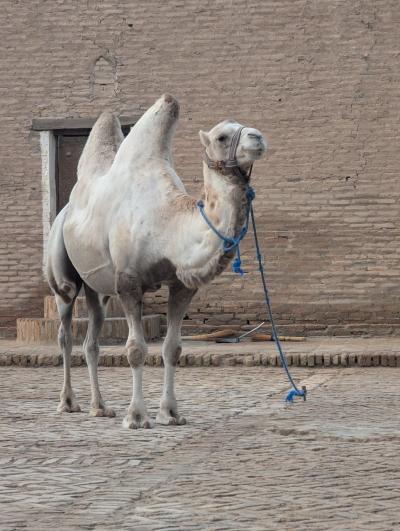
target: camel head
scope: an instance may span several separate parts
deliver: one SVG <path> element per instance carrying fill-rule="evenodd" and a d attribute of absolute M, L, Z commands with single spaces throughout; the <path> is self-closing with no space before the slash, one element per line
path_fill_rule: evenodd
<path fill-rule="evenodd" d="M 204 146 L 206 155 L 205 160 L 209 167 L 228 173 L 232 168 L 237 167 L 245 174 L 254 162 L 260 158 L 266 150 L 267 144 L 261 132 L 255 128 L 245 127 L 233 120 L 225 120 L 217 125 L 208 132 L 200 131 L 199 134 L 202 145 Z"/>

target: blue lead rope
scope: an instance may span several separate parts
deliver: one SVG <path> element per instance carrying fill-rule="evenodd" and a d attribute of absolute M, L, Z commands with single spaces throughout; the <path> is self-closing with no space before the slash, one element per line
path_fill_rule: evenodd
<path fill-rule="evenodd" d="M 282 367 L 284 368 L 289 381 L 293 388 L 286 396 L 286 402 L 293 403 L 295 397 L 298 396 L 306 400 L 307 392 L 304 385 L 300 391 L 296 385 L 290 373 L 285 355 L 280 342 L 276 325 L 273 316 L 268 290 L 266 283 L 265 272 L 263 264 L 263 260 L 258 239 L 254 214 L 252 203 L 255 197 L 255 193 L 252 187 L 247 185 L 246 189 L 247 207 L 245 223 L 238 237 L 234 238 L 226 237 L 216 229 L 205 213 L 204 208 L 204 202 L 200 200 L 197 203 L 199 210 L 207 224 L 213 231 L 223 242 L 224 253 L 236 249 L 236 257 L 232 265 L 232 271 L 243 276 L 244 272 L 241 266 L 241 259 L 239 245 L 248 232 L 249 222 L 250 216 L 252 224 L 256 249 L 256 254 L 264 292 L 265 301 L 272 329 L 272 336 L 278 351 Z"/>
<path fill-rule="evenodd" d="M 282 348 L 277 329 L 273 316 L 269 295 L 266 283 L 265 273 L 263 263 L 263 259 L 261 253 L 256 228 L 254 213 L 252 205 L 250 205 L 250 211 L 255 243 L 256 249 L 256 254 L 263 286 L 265 301 L 272 329 L 272 336 L 279 354 L 282 367 L 285 369 L 288 379 L 293 388 L 286 396 L 286 402 L 290 402 L 293 403 L 295 396 L 299 396 L 306 400 L 307 392 L 305 386 L 300 390 L 296 385 L 290 373 L 285 355 Z"/>

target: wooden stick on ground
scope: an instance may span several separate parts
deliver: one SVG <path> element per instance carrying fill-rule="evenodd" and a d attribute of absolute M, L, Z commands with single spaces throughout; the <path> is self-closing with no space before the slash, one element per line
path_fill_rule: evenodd
<path fill-rule="evenodd" d="M 194 335 L 190 336 L 182 336 L 182 340 L 203 341 L 208 341 L 212 342 L 219 338 L 232 337 L 237 337 L 241 332 L 236 330 L 230 329 L 223 330 L 219 330 L 214 332 Z M 271 334 L 261 333 L 257 333 L 251 336 L 251 340 L 255 342 L 272 341 L 272 337 Z M 305 341 L 307 338 L 300 336 L 281 336 L 278 338 L 282 341 L 297 342 Z"/>
<path fill-rule="evenodd" d="M 227 329 L 225 330 L 221 330 L 210 333 L 199 334 L 191 336 L 182 336 L 182 340 L 203 341 L 213 341 L 218 338 L 230 337 L 232 336 L 234 337 L 238 335 L 238 331 L 231 329 Z"/>
<path fill-rule="evenodd" d="M 268 341 L 272 341 L 272 335 L 263 333 L 257 333 L 259 334 L 254 334 L 251 338 L 251 340 L 257 342 Z M 300 342 L 306 340 L 306 338 L 301 336 L 286 336 L 283 335 L 279 336 L 280 341 Z"/>

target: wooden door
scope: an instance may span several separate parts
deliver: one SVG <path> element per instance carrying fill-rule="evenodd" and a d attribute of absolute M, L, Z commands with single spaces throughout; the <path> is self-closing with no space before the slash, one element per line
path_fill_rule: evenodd
<path fill-rule="evenodd" d="M 68 203 L 70 194 L 77 178 L 77 168 L 80 157 L 88 136 L 88 132 L 77 132 L 76 134 L 64 133 L 57 134 L 57 165 L 56 178 L 57 200 L 57 213 Z"/>

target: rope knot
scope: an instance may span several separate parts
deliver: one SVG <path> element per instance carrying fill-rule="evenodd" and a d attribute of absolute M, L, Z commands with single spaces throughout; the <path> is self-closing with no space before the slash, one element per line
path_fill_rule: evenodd
<path fill-rule="evenodd" d="M 254 189 L 250 186 L 248 185 L 246 188 L 246 197 L 249 203 L 253 201 L 255 198 L 255 193 Z"/>
<path fill-rule="evenodd" d="M 240 276 L 244 276 L 245 272 L 244 271 L 241 267 L 241 260 L 240 255 L 236 257 L 232 264 L 232 271 L 235 273 L 240 274 Z"/>
<path fill-rule="evenodd" d="M 306 386 L 302 386 L 302 389 L 300 390 L 296 388 L 291 390 L 287 395 L 286 398 L 285 402 L 293 403 L 294 401 L 295 396 L 297 396 L 302 397 L 304 401 L 306 401 L 307 393 L 307 391 Z"/>

